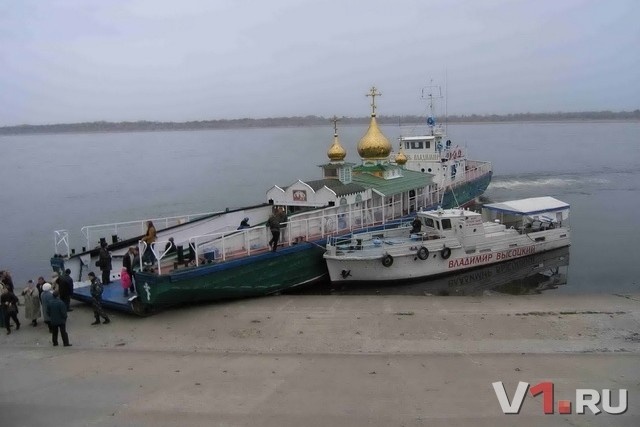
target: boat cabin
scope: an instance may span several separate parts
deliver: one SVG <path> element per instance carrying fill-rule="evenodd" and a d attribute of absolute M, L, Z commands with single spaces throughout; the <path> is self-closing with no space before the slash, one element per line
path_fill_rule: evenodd
<path fill-rule="evenodd" d="M 422 222 L 423 228 L 423 235 L 428 239 L 452 237 L 457 239 L 466 246 L 473 246 L 485 237 L 487 231 L 484 226 L 481 214 L 471 211 L 463 209 L 439 209 L 434 211 L 419 212 L 416 217 Z M 505 227 L 498 224 L 499 231 L 492 228 L 489 232 L 503 231 Z"/>
<path fill-rule="evenodd" d="M 405 168 L 409 170 L 417 171 L 434 175 L 435 182 L 454 182 L 464 177 L 467 166 L 463 151 L 459 146 L 453 145 L 451 140 L 442 141 L 442 135 L 436 134 L 432 135 L 406 136 L 400 138 L 400 151 L 406 159 Z"/>
<path fill-rule="evenodd" d="M 526 233 L 539 231 L 567 226 L 569 215 L 570 205 L 552 197 L 547 196 L 509 201 L 484 205 L 483 210 L 486 220 L 500 222 L 506 226 L 514 228 L 521 232 Z"/>

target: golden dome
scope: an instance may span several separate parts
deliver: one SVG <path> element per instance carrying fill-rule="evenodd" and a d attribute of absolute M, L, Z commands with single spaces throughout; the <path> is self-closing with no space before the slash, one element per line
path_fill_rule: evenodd
<path fill-rule="evenodd" d="M 372 97 L 371 108 L 372 106 L 371 121 L 368 130 L 358 143 L 357 150 L 361 158 L 366 159 L 384 159 L 388 158 L 391 152 L 392 148 L 390 143 L 380 130 L 377 124 L 375 109 L 376 111 L 375 98 L 377 96 L 381 96 L 381 95 L 374 86 L 366 96 Z"/>
<path fill-rule="evenodd" d="M 407 163 L 407 158 L 403 151 L 400 151 L 395 157 L 395 162 L 399 165 L 403 165 Z"/>
<path fill-rule="evenodd" d="M 341 145 L 339 141 L 337 128 L 337 124 L 340 119 L 335 115 L 330 119 L 333 123 L 334 127 L 334 138 L 333 143 L 329 149 L 327 153 L 328 156 L 331 161 L 343 161 L 346 156 L 346 151 Z"/>
<path fill-rule="evenodd" d="M 346 156 L 346 151 L 341 145 L 337 133 L 334 136 L 333 144 L 332 144 L 327 153 L 328 156 L 331 161 L 343 161 Z"/>
<path fill-rule="evenodd" d="M 358 143 L 357 150 L 361 158 L 366 159 L 383 159 L 388 158 L 389 154 L 391 153 L 392 147 L 388 139 L 381 132 L 377 124 L 375 114 L 372 114 L 370 125 L 366 133 Z"/>

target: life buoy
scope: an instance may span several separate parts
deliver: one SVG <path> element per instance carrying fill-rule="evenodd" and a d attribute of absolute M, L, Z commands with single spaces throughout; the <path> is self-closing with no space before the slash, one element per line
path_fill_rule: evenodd
<path fill-rule="evenodd" d="M 445 246 L 440 252 L 441 256 L 443 259 L 447 259 L 450 257 L 451 253 L 451 249 Z"/>
<path fill-rule="evenodd" d="M 423 246 L 418 249 L 417 254 L 418 258 L 422 260 L 426 260 L 429 256 L 429 252 L 427 248 Z"/>
<path fill-rule="evenodd" d="M 388 267 L 390 267 L 393 263 L 393 258 L 391 255 L 387 254 L 382 258 L 382 262 L 383 266 Z"/>

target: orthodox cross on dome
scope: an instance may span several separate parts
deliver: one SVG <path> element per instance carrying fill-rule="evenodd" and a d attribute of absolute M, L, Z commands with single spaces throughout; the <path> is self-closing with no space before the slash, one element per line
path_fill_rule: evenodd
<path fill-rule="evenodd" d="M 377 89 L 375 86 L 372 86 L 369 92 L 369 93 L 365 95 L 369 97 L 372 97 L 372 101 L 371 105 L 372 109 L 372 117 L 376 117 L 375 109 L 376 111 L 375 98 L 376 96 L 380 96 L 382 95 Z"/>
<path fill-rule="evenodd" d="M 329 120 L 333 123 L 334 127 L 334 135 L 337 135 L 337 122 L 341 120 L 335 115 Z"/>

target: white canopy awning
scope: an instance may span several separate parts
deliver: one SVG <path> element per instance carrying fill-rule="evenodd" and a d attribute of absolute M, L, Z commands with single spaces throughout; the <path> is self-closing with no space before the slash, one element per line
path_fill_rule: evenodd
<path fill-rule="evenodd" d="M 498 212 L 530 216 L 549 212 L 564 211 L 568 211 L 570 206 L 569 204 L 548 196 L 543 197 L 530 198 L 483 205 L 483 207 L 490 210 Z"/>

